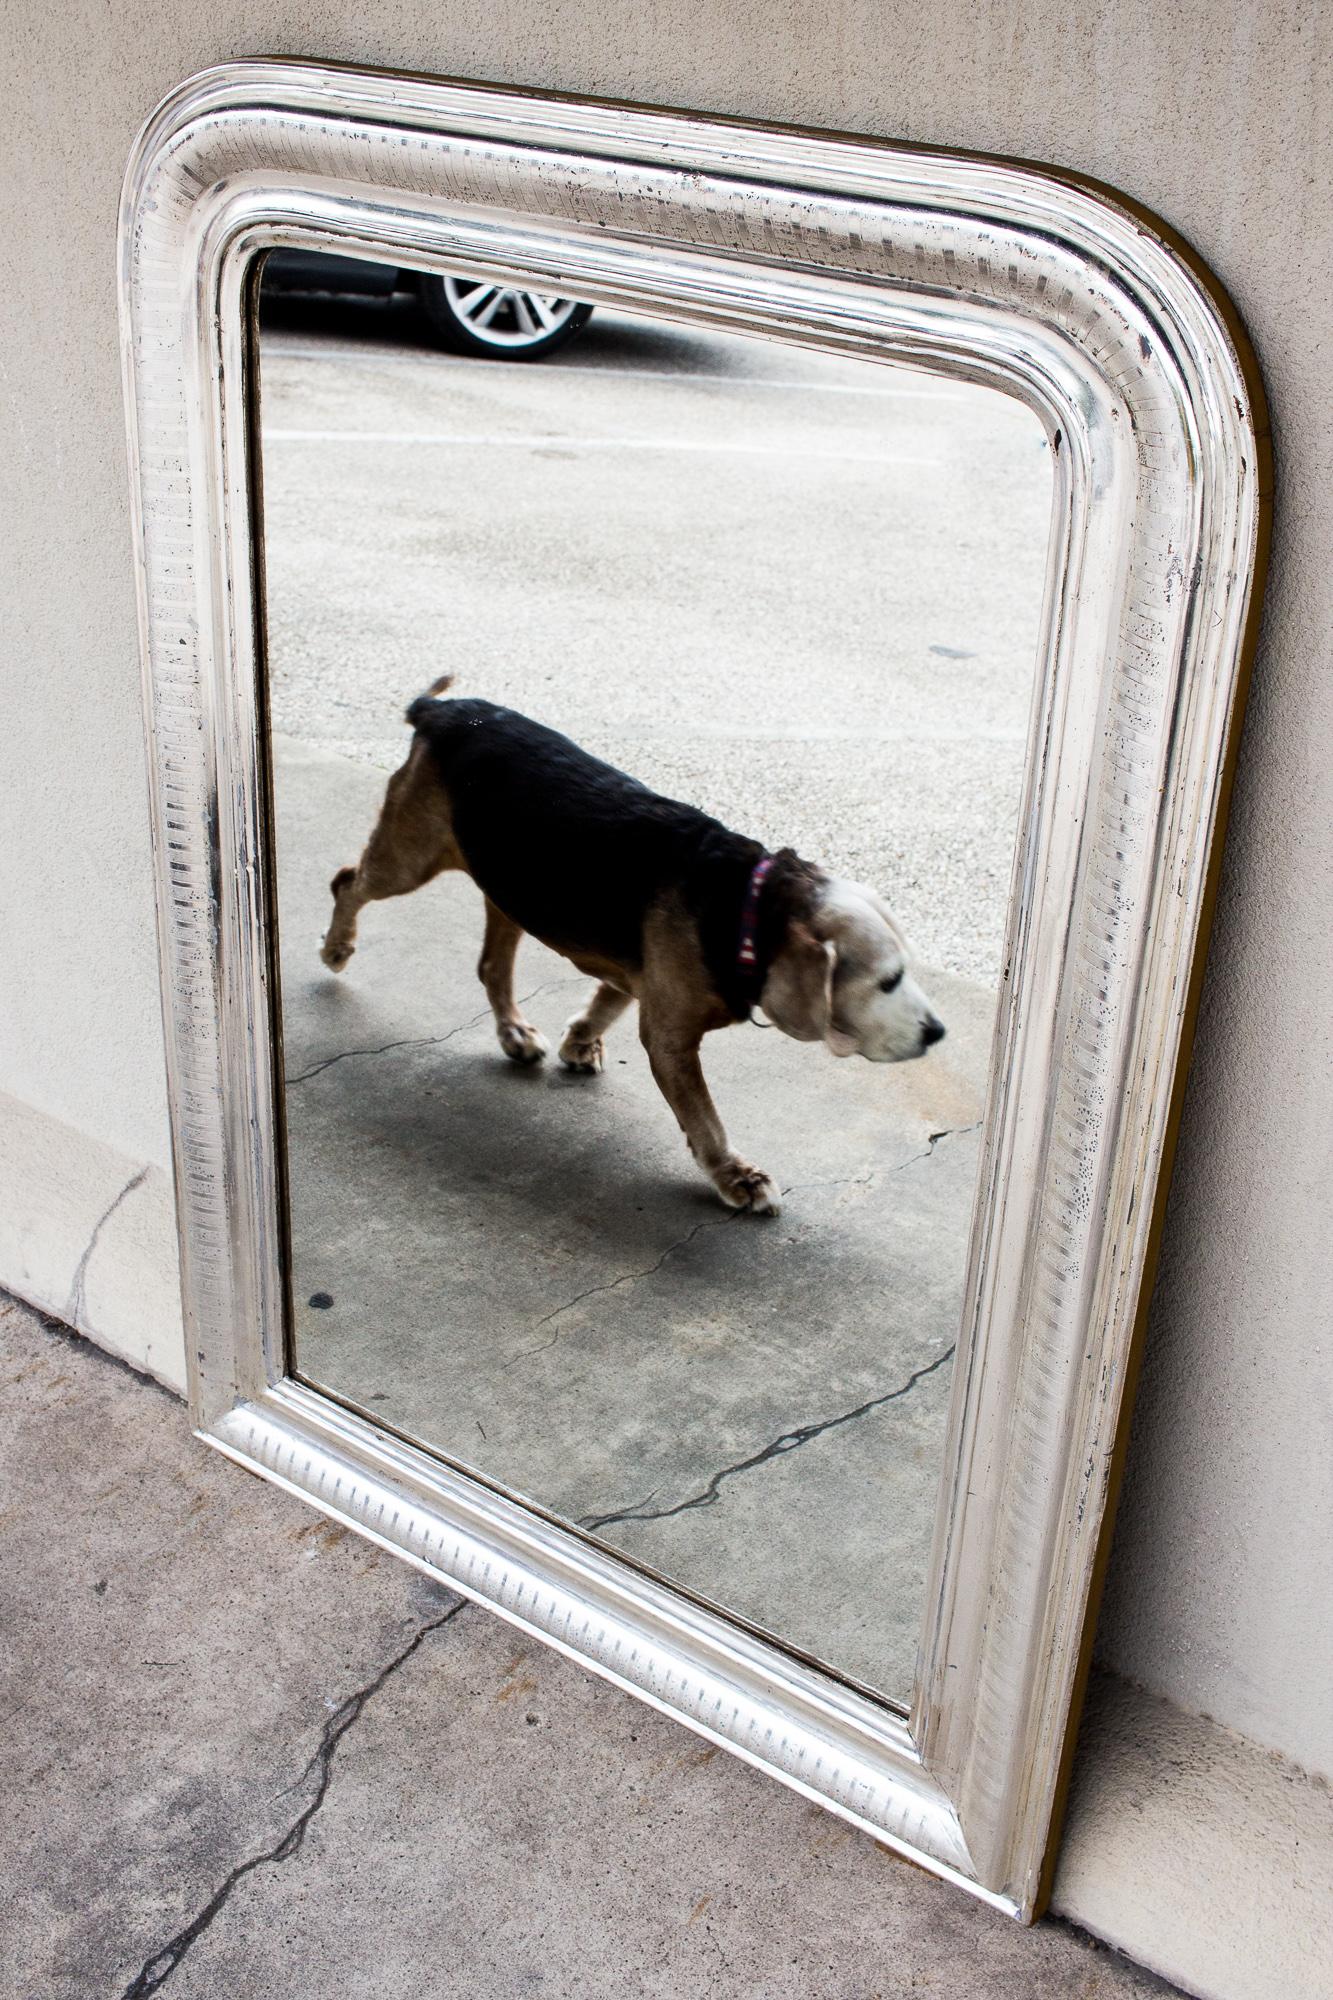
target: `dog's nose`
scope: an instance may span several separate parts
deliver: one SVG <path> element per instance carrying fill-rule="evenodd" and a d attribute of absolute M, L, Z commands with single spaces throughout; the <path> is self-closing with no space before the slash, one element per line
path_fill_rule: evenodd
<path fill-rule="evenodd" d="M 944 1024 L 936 1017 L 929 1015 L 922 1025 L 922 1039 L 925 1046 L 933 1045 L 939 1041 L 945 1036 L 946 1030 Z"/>

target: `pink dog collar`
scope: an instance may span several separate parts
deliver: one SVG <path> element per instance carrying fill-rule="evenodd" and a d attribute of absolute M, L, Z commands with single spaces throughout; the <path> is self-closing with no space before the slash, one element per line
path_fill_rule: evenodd
<path fill-rule="evenodd" d="M 737 964 L 747 973 L 753 973 L 757 960 L 757 930 L 759 902 L 764 882 L 774 863 L 774 856 L 764 856 L 756 864 L 750 876 L 742 912 Z"/>

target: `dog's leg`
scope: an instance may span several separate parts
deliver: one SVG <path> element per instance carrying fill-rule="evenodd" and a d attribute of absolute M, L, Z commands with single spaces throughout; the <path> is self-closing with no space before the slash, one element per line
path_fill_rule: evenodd
<path fill-rule="evenodd" d="M 536 1063 L 546 1056 L 548 1046 L 544 1038 L 522 1015 L 513 994 L 513 971 L 522 929 L 487 899 L 485 931 L 478 972 L 494 1014 L 498 1039 L 505 1054 L 520 1064 Z"/>
<path fill-rule="evenodd" d="M 587 1073 L 600 1072 L 604 1065 L 604 1046 L 602 1037 L 631 1003 L 632 995 L 603 981 L 594 991 L 583 1010 L 570 1019 L 558 1051 L 560 1061 L 570 1070 Z"/>
<path fill-rule="evenodd" d="M 331 882 L 334 910 L 319 957 L 331 971 L 341 972 L 354 952 L 359 912 L 369 902 L 412 892 L 446 869 L 462 867 L 462 859 L 453 841 L 447 802 L 422 745 L 415 743 L 405 764 L 389 779 L 380 815 L 357 865 L 340 869 Z"/>
<path fill-rule="evenodd" d="M 691 1153 L 729 1207 L 776 1215 L 778 1211 L 778 1191 L 768 1176 L 733 1153 L 706 1084 L 701 1065 L 698 1033 L 682 1033 L 653 1017 L 641 1003 L 640 1031 L 654 1077 L 682 1129 Z"/>

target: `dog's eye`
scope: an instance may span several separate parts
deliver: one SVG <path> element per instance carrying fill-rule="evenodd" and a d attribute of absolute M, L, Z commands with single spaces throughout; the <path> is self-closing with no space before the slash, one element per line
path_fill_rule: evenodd
<path fill-rule="evenodd" d="M 891 993 L 900 985 L 903 975 L 902 969 L 894 974 L 880 980 L 879 985 L 880 990 L 885 993 Z"/>

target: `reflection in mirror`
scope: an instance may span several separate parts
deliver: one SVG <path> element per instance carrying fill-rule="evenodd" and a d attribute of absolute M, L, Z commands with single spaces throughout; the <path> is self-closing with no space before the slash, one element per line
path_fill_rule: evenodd
<path fill-rule="evenodd" d="M 388 1425 L 894 1702 L 910 1700 L 988 1078 L 1048 540 L 1051 468 L 1036 418 L 1000 394 L 855 359 L 485 287 L 286 252 L 265 274 L 261 340 L 265 552 L 295 1371 Z"/>

